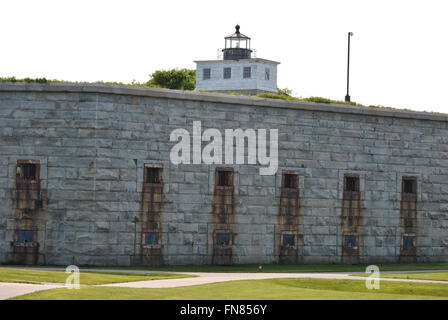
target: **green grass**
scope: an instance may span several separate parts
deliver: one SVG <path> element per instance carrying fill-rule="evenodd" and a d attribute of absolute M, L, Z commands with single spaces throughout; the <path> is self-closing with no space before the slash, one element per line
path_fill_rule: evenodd
<path fill-rule="evenodd" d="M 106 300 L 110 299 L 117 300 L 162 300 L 166 299 L 173 300 L 181 300 L 185 299 L 194 300 L 214 299 L 221 300 L 261 300 L 270 299 L 274 300 L 327 299 L 341 299 L 345 300 L 376 299 L 389 300 L 398 299 L 402 300 L 439 299 L 448 299 L 448 285 L 440 284 L 393 282 L 381 282 L 380 290 L 368 290 L 365 286 L 365 281 L 349 280 L 303 279 L 268 279 L 266 280 L 250 280 L 225 282 L 185 287 L 162 289 L 151 289 L 108 287 L 83 287 L 78 290 L 57 289 L 37 292 L 13 298 L 17 300 L 31 300 Z"/>
<path fill-rule="evenodd" d="M 189 275 L 166 273 L 135 273 L 91 272 L 89 271 L 85 272 L 81 270 L 80 275 L 80 285 L 94 285 L 114 283 L 125 282 L 150 280 L 169 279 L 177 278 L 194 277 Z M 0 268 L 0 282 L 11 282 L 34 283 L 40 282 L 53 283 L 64 283 L 69 275 L 63 271 L 49 271 L 22 269 Z"/>
<path fill-rule="evenodd" d="M 429 280 L 444 281 L 448 281 L 448 272 L 425 272 L 423 273 L 392 273 L 380 274 L 380 278 L 385 278 L 406 279 L 410 279 Z M 360 275 L 363 276 L 370 276 L 368 275 Z"/>
<path fill-rule="evenodd" d="M 256 273 L 258 272 L 258 264 L 241 264 L 237 265 L 224 266 L 216 265 L 191 265 L 171 266 L 149 267 L 102 267 L 108 269 L 149 270 L 175 272 L 233 272 Z M 268 265 L 262 265 L 262 272 L 271 273 L 291 273 L 314 272 L 365 272 L 367 264 L 354 265 L 332 264 L 311 264 L 289 265 L 270 264 Z M 398 263 L 376 264 L 380 269 L 381 272 L 385 271 L 430 270 L 448 270 L 448 262 L 441 262 L 439 263 Z M 93 268 L 100 268 L 98 267 L 90 267 Z"/>

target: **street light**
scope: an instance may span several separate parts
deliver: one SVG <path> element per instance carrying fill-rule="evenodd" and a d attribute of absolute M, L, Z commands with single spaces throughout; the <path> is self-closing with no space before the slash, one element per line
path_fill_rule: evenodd
<path fill-rule="evenodd" d="M 347 93 L 345 97 L 345 102 L 350 102 L 349 87 L 349 75 L 350 57 L 350 37 L 354 35 L 353 34 L 352 32 L 348 32 L 348 54 L 347 71 Z"/>

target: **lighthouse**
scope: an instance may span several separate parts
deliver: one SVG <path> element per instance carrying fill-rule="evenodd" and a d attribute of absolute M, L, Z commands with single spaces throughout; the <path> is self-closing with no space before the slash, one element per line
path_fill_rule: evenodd
<path fill-rule="evenodd" d="M 225 45 L 222 51 L 222 59 L 194 61 L 196 64 L 196 86 L 195 90 L 224 92 L 235 92 L 253 95 L 264 92 L 272 92 L 277 93 L 277 66 L 280 62 L 253 57 L 253 51 L 251 48 L 251 38 L 245 35 L 240 32 L 240 26 L 236 24 L 234 33 L 225 37 Z"/>

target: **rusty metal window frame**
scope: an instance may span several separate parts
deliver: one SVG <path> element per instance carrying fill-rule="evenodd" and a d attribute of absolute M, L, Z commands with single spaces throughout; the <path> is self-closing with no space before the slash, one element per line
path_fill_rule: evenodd
<path fill-rule="evenodd" d="M 161 231 L 158 229 L 144 229 L 142 233 L 142 246 L 146 248 L 160 248 L 161 246 Z M 146 242 L 147 234 L 151 234 L 149 233 L 156 233 L 157 235 L 157 244 L 147 244 Z"/>
<path fill-rule="evenodd" d="M 299 175 L 298 171 L 287 171 L 285 169 L 282 173 L 282 190 L 290 192 L 298 192 L 299 190 Z M 293 183 L 293 187 L 291 187 L 288 183 L 291 178 L 294 180 Z"/>
<path fill-rule="evenodd" d="M 159 164 L 150 164 L 146 163 L 148 164 L 144 164 L 144 170 L 143 183 L 147 186 L 151 186 L 162 187 L 163 185 L 163 165 Z M 148 182 L 149 176 L 150 178 L 149 171 L 154 169 L 157 173 L 158 178 L 158 182 Z"/>
<path fill-rule="evenodd" d="M 224 229 L 222 230 L 217 230 L 214 232 L 213 239 L 214 237 L 213 241 L 214 245 L 221 248 L 228 248 L 232 246 L 233 244 L 233 236 L 231 230 Z M 223 244 L 219 245 L 218 242 L 218 235 L 228 235 L 228 244 Z"/>
<path fill-rule="evenodd" d="M 416 247 L 416 234 L 414 233 L 406 233 L 402 235 L 401 240 L 401 246 L 403 250 L 414 250 Z M 407 242 L 406 244 L 405 241 L 405 238 L 411 238 L 412 240 L 412 246 L 407 246 Z M 405 247 L 405 243 L 406 245 Z"/>
<path fill-rule="evenodd" d="M 232 190 L 234 187 L 234 169 L 230 167 L 217 167 L 215 171 L 215 187 L 216 189 L 227 190 Z M 226 175 L 227 176 L 223 179 L 225 180 L 225 184 L 221 184 L 222 180 L 223 182 L 222 175 Z"/>
<path fill-rule="evenodd" d="M 204 68 L 203 71 L 203 80 L 207 80 L 211 79 L 211 68 Z"/>
<path fill-rule="evenodd" d="M 417 193 L 417 177 L 409 176 L 403 176 L 402 179 L 402 192 L 403 194 L 416 195 Z M 411 192 L 409 192 L 409 190 L 410 188 Z"/>
<path fill-rule="evenodd" d="M 288 231 L 283 231 L 281 234 L 281 247 L 284 248 L 296 249 L 297 247 L 297 237 L 296 233 Z M 285 244 L 285 237 L 289 237 L 287 236 L 291 237 L 292 235 L 293 239 L 293 243 L 294 242 L 293 246 L 292 246 Z"/>
<path fill-rule="evenodd" d="M 344 241 L 343 245 L 344 249 L 358 250 L 359 244 L 358 234 L 354 233 L 345 233 L 344 236 Z M 353 242 L 351 241 L 347 241 L 348 237 L 350 237 L 350 239 L 354 239 L 355 242 L 355 246 L 349 246 L 346 244 Z"/>
<path fill-rule="evenodd" d="M 360 178 L 359 174 L 345 174 L 344 177 L 344 181 L 343 188 L 344 192 L 360 192 Z"/>

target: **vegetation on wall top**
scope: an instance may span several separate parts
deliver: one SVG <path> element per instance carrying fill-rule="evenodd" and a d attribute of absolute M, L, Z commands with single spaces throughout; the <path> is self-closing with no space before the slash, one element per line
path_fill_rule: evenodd
<path fill-rule="evenodd" d="M 93 83 L 131 86 L 185 90 L 195 90 L 196 71 L 191 69 L 171 69 L 169 70 L 157 70 L 150 75 L 150 80 L 145 83 L 136 82 L 135 80 L 130 83 L 97 81 Z M 411 109 L 397 108 L 389 107 L 378 105 L 371 105 L 367 106 L 354 102 L 347 102 L 338 100 L 334 100 L 322 97 L 314 97 L 314 96 L 305 98 L 292 96 L 292 90 L 285 88 L 282 89 L 278 88 L 278 93 L 272 93 L 266 92 L 258 94 L 255 97 L 275 99 L 300 101 L 320 103 L 348 105 L 375 108 L 380 108 L 411 111 Z M 14 77 L 0 77 L 0 82 L 16 82 L 39 83 L 92 83 L 90 82 L 77 82 L 51 79 L 41 78 L 28 78 L 18 79 Z M 232 92 L 212 92 L 214 93 L 247 96 L 251 96 L 249 95 Z"/>

